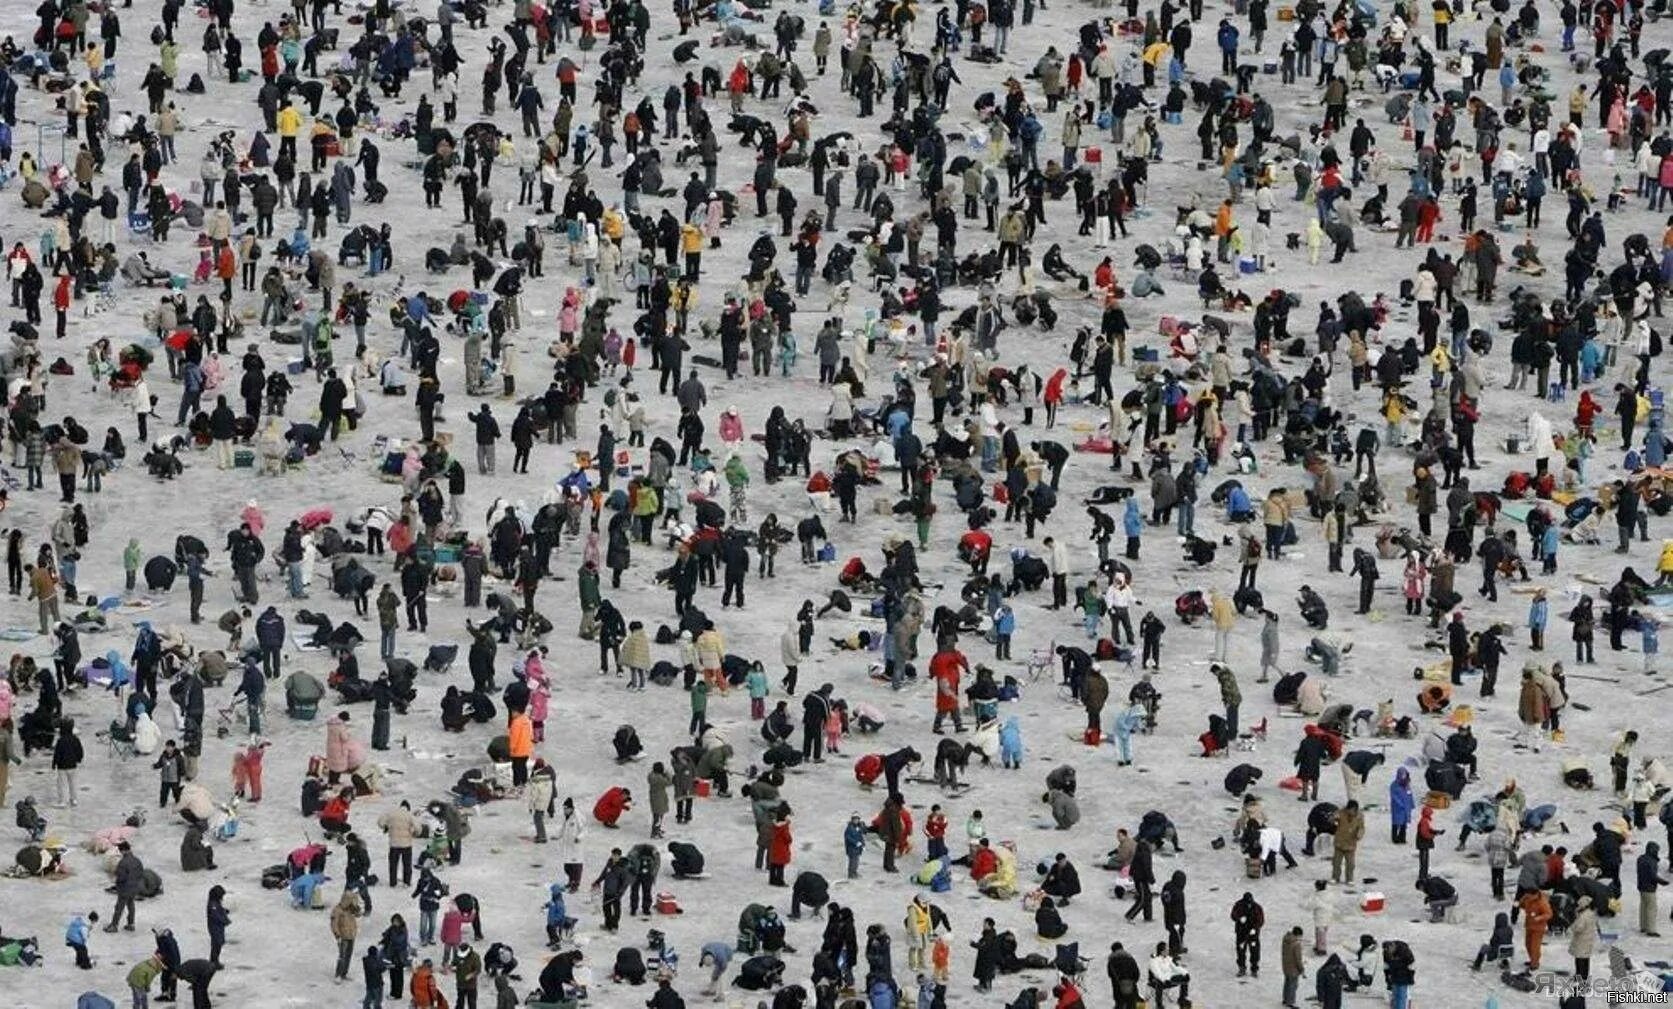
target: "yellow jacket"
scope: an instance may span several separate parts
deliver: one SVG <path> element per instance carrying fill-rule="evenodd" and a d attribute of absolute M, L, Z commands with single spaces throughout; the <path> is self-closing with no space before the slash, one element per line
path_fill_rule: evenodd
<path fill-rule="evenodd" d="M 601 232 L 605 237 L 619 242 L 624 234 L 624 224 L 622 215 L 614 210 L 606 210 L 601 221 Z"/>
<path fill-rule="evenodd" d="M 686 223 L 682 228 L 681 234 L 682 238 L 682 251 L 688 254 L 702 252 L 704 241 L 701 230 L 691 223 Z"/>
<path fill-rule="evenodd" d="M 1236 613 L 1234 605 L 1230 598 L 1218 592 L 1213 592 L 1211 596 L 1211 620 L 1217 630 L 1230 630 L 1235 627 L 1236 619 Z"/>
<path fill-rule="evenodd" d="M 277 113 L 276 122 L 278 132 L 281 137 L 294 137 L 298 135 L 302 124 L 302 115 L 292 106 L 286 106 Z"/>
<path fill-rule="evenodd" d="M 927 907 L 914 901 L 907 907 L 906 926 L 908 934 L 915 938 L 927 935 L 930 929 L 930 916 Z"/>

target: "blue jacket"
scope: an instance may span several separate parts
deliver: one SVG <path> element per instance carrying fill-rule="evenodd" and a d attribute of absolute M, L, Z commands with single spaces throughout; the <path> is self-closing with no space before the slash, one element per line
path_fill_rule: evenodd
<path fill-rule="evenodd" d="M 999 733 L 999 741 L 1002 754 L 1019 760 L 1023 752 L 1023 743 L 1020 728 L 1020 724 L 1016 716 L 1010 716 L 1002 726 Z"/>
<path fill-rule="evenodd" d="M 256 637 L 263 648 L 282 648 L 285 638 L 286 625 L 284 619 L 271 606 L 258 617 L 255 627 Z"/>
<path fill-rule="evenodd" d="M 239 685 L 233 697 L 244 696 L 249 703 L 259 705 L 264 698 L 266 682 L 265 677 L 259 665 L 252 661 L 245 661 Z"/>
<path fill-rule="evenodd" d="M 996 633 L 1000 635 L 1009 635 L 1014 634 L 1016 626 L 1016 617 L 1013 611 L 1007 606 L 1002 606 L 996 614 L 994 628 Z"/>
<path fill-rule="evenodd" d="M 726 943 L 717 941 L 705 944 L 700 950 L 700 957 L 708 957 L 716 969 L 724 972 L 734 955 L 733 947 Z"/>
<path fill-rule="evenodd" d="M 845 829 L 843 838 L 845 852 L 850 855 L 856 855 L 863 852 L 865 844 L 865 830 L 862 824 L 850 822 Z"/>
<path fill-rule="evenodd" d="M 1534 599 L 1530 605 L 1528 619 L 1528 626 L 1533 629 L 1543 629 L 1547 626 L 1548 620 L 1549 605 L 1546 599 Z"/>
<path fill-rule="evenodd" d="M 879 977 L 871 982 L 869 989 L 869 1002 L 871 1009 L 896 1009 L 898 1000 L 897 991 L 891 979 Z"/>
<path fill-rule="evenodd" d="M 1116 716 L 1112 727 L 1114 734 L 1119 738 L 1129 738 L 1139 730 L 1144 715 L 1135 707 L 1131 707 Z"/>
<path fill-rule="evenodd" d="M 1490 833 L 1495 827 L 1497 822 L 1497 806 L 1491 801 L 1480 799 L 1471 801 L 1465 812 L 1463 820 L 1473 833 Z"/>
<path fill-rule="evenodd" d="M 77 914 L 66 927 L 65 939 L 66 945 L 77 946 L 86 946 L 89 934 L 89 926 L 86 920 L 81 916 Z"/>
<path fill-rule="evenodd" d="M 564 884 L 554 883 L 549 888 L 550 899 L 545 906 L 546 912 L 546 921 L 548 926 L 558 926 L 563 924 L 568 918 L 564 896 L 565 890 Z"/>
<path fill-rule="evenodd" d="M 1389 787 L 1390 817 L 1392 825 L 1402 826 L 1410 824 L 1414 807 L 1414 799 L 1410 786 L 1410 775 L 1406 768 L 1400 767 Z"/>
<path fill-rule="evenodd" d="M 1130 497 L 1127 501 L 1123 517 L 1123 529 L 1126 536 L 1131 537 L 1137 537 L 1141 535 L 1143 528 L 1143 519 L 1136 501 Z"/>
<path fill-rule="evenodd" d="M 1232 489 L 1227 498 L 1228 516 L 1253 515 L 1253 509 L 1251 500 L 1246 490 L 1239 486 Z"/>

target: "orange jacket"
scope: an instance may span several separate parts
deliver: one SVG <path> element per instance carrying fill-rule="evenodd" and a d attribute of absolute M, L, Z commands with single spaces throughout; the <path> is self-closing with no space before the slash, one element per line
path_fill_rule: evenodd
<path fill-rule="evenodd" d="M 1526 934 L 1544 935 L 1553 914 L 1551 906 L 1543 891 L 1535 891 L 1525 895 L 1519 903 L 1525 917 Z"/>
<path fill-rule="evenodd" d="M 513 759 L 528 759 L 532 754 L 534 744 L 532 722 L 526 712 L 516 712 L 511 718 L 508 728 L 508 751 Z"/>
<path fill-rule="evenodd" d="M 447 1009 L 448 1004 L 435 979 L 432 967 L 421 965 L 412 976 L 410 987 L 410 993 L 413 1006 L 417 1009 Z"/>
<path fill-rule="evenodd" d="M 1214 225 L 1214 232 L 1216 236 L 1223 237 L 1229 234 L 1233 225 L 1232 211 L 1229 205 L 1222 204 L 1216 214 Z"/>

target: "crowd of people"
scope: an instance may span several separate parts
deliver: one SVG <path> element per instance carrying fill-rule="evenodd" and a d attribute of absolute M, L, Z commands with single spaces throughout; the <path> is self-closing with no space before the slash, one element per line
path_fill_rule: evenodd
<path fill-rule="evenodd" d="M 1556 985 L 1565 1009 L 1645 980 L 1660 956 L 1661 826 L 1673 875 L 1673 781 L 1656 746 L 1660 614 L 1673 598 L 1663 391 L 1663 298 L 1673 278 L 1673 64 L 1655 39 L 1665 0 L 1140 3 L 878 0 L 869 4 L 588 0 L 113 4 L 47 0 L 0 18 L 0 237 L 9 285 L 4 491 L 11 655 L 0 689 L 0 791 L 19 845 L 0 909 L 0 965 L 45 1004 L 252 1003 L 274 993 L 374 1007 L 645 1005 L 665 1009 L 738 991 L 772 1009 L 1147 1006 L 1241 997 L 1334 1008 L 1363 988 L 1407 1009 L 1423 962 L 1426 998 L 1507 998 Z M 1269 914 L 1280 945 L 1276 979 L 1259 978 Z"/>

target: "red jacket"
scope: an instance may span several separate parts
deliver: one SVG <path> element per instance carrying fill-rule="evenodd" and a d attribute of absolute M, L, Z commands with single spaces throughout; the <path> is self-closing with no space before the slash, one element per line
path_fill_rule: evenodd
<path fill-rule="evenodd" d="M 936 702 L 936 712 L 955 713 L 959 705 L 960 673 L 968 667 L 962 654 L 956 651 L 944 651 L 936 654 L 931 660 L 929 665 L 930 675 L 937 683 Z"/>
<path fill-rule="evenodd" d="M 1060 368 L 1051 375 L 1046 384 L 1043 395 L 1044 403 L 1062 403 L 1064 396 L 1064 384 L 1068 376 L 1067 370 Z"/>
<path fill-rule="evenodd" d="M 881 757 L 876 754 L 868 754 L 859 758 L 854 764 L 854 773 L 856 780 L 865 785 L 869 785 L 876 781 L 882 774 L 883 766 Z"/>
<path fill-rule="evenodd" d="M 728 91 L 734 94 L 749 92 L 751 75 L 749 70 L 740 59 L 735 65 L 729 77 L 728 84 Z"/>
<path fill-rule="evenodd" d="M 977 849 L 971 860 L 971 876 L 973 880 L 979 881 L 996 871 L 998 863 L 997 854 L 989 847 L 983 847 Z"/>
<path fill-rule="evenodd" d="M 607 826 L 614 826 L 627 808 L 628 800 L 625 791 L 620 787 L 613 787 L 602 794 L 595 804 L 593 814 L 598 821 Z"/>
<path fill-rule="evenodd" d="M 790 864 L 792 855 L 792 834 L 788 822 L 778 822 L 773 827 L 768 853 L 769 864 L 775 866 L 786 866 Z"/>

